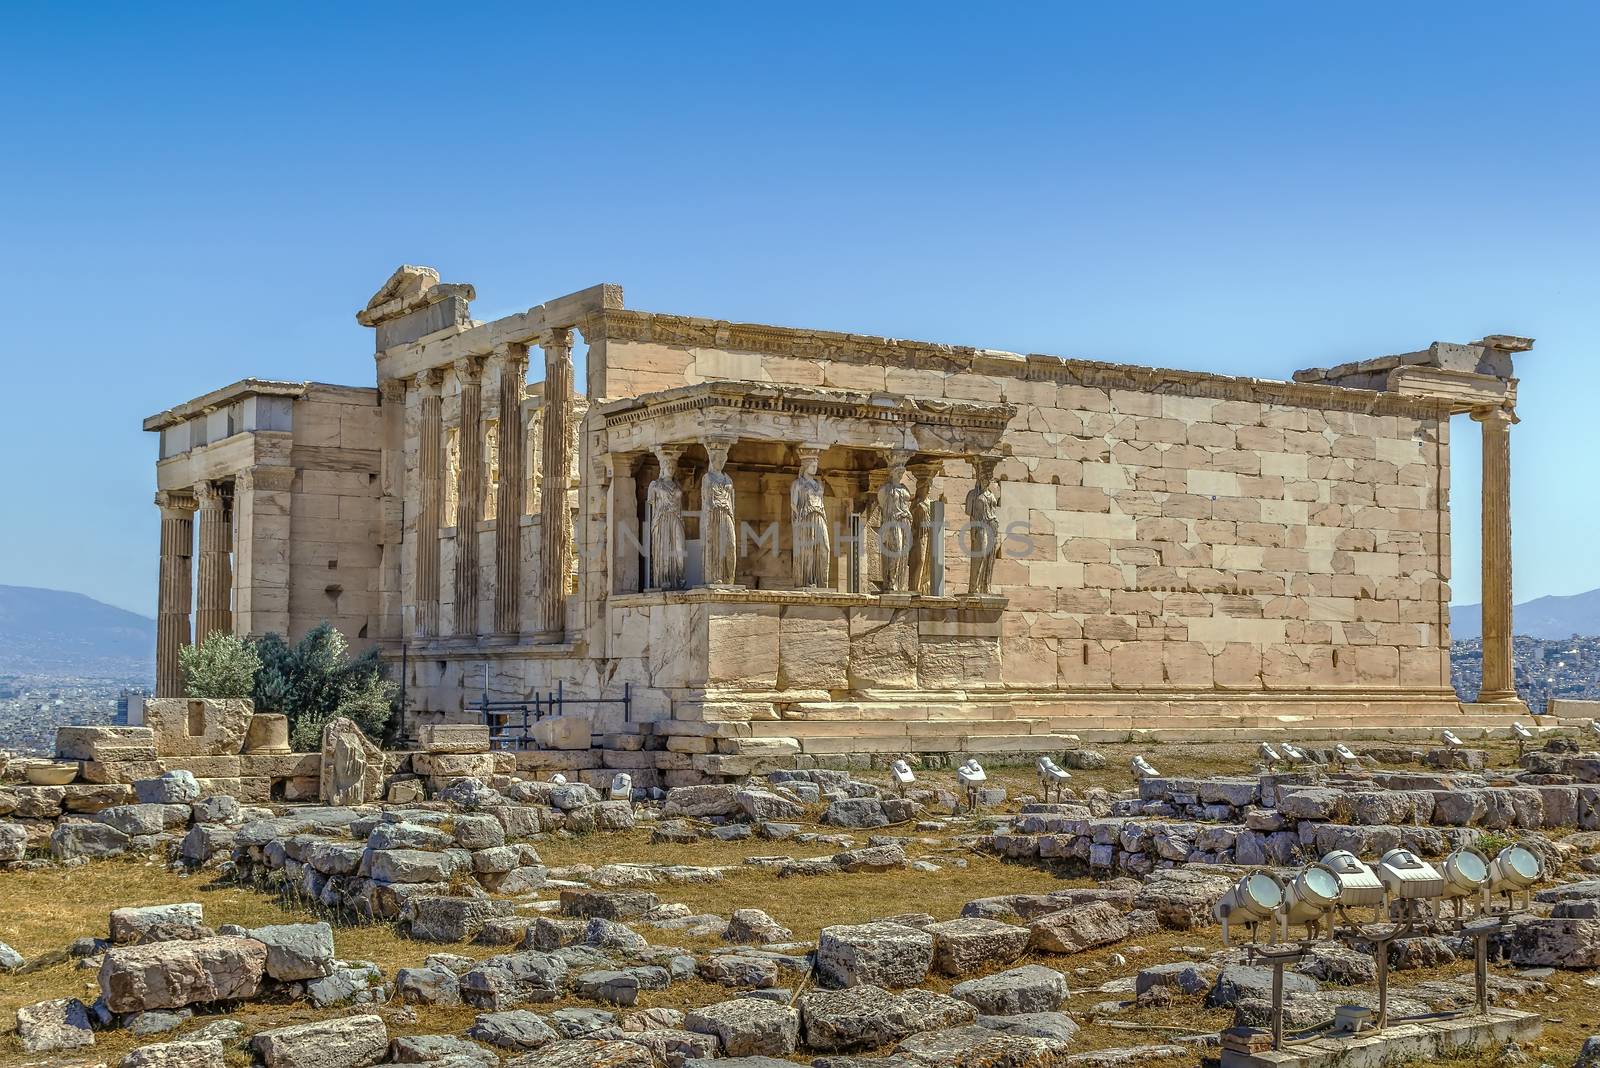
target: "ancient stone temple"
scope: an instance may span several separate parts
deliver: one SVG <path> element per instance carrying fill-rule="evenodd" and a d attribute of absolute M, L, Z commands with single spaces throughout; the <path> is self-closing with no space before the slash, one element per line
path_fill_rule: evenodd
<path fill-rule="evenodd" d="M 673 778 L 741 771 L 751 757 L 1058 750 L 1066 732 L 1457 729 L 1505 723 L 1519 711 L 1510 676 L 1509 426 L 1516 421 L 1513 357 L 1532 342 L 1500 335 L 1270 381 L 628 310 L 618 286 L 600 285 L 488 323 L 471 319 L 472 286 L 442 283 L 431 268 L 401 267 L 357 316 L 376 333 L 376 386 L 355 388 L 247 379 L 146 420 L 162 437 L 157 476 L 162 535 L 159 692 L 175 691 L 177 647 L 212 629 L 300 632 L 326 617 L 403 668 L 409 724 L 476 721 L 474 702 L 562 692 L 567 713 L 589 717 L 603 764 Z M 1449 689 L 1449 432 L 1455 414 L 1469 414 L 1483 436 L 1485 691 L 1466 706 Z"/>

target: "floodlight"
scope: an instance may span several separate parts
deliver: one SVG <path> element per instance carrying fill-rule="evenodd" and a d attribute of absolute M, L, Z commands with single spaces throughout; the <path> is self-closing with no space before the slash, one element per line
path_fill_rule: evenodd
<path fill-rule="evenodd" d="M 1242 923 L 1249 927 L 1253 939 L 1256 924 L 1271 918 L 1284 899 L 1284 890 L 1280 881 L 1267 871 L 1256 871 L 1242 877 L 1213 907 L 1212 916 L 1222 924 L 1224 947 L 1230 943 L 1230 923 Z"/>
<path fill-rule="evenodd" d="M 1135 777 L 1141 779 L 1159 777 L 1159 771 L 1141 755 L 1135 755 L 1128 764 Z"/>
<path fill-rule="evenodd" d="M 1591 719 L 1589 724 L 1590 730 L 1595 735 L 1600 736 L 1600 719 Z"/>
<path fill-rule="evenodd" d="M 915 779 L 913 772 L 907 761 L 903 759 L 896 759 L 890 767 L 897 783 L 903 786 L 913 783 Z"/>
<path fill-rule="evenodd" d="M 1502 849 L 1488 866 L 1488 894 L 1493 895 L 1503 894 L 1515 900 L 1516 893 L 1524 893 L 1542 877 L 1542 864 L 1535 853 L 1523 846 L 1513 844 Z"/>
<path fill-rule="evenodd" d="M 1408 849 L 1398 848 L 1387 851 L 1374 868 L 1391 901 L 1408 901 L 1438 898 L 1444 894 L 1445 878 L 1435 868 Z"/>
<path fill-rule="evenodd" d="M 1066 783 L 1071 777 L 1070 773 L 1056 764 L 1050 756 L 1040 756 L 1036 762 L 1036 768 L 1041 789 L 1047 800 L 1050 796 L 1052 789 L 1059 795 L 1064 788 Z"/>
<path fill-rule="evenodd" d="M 1520 739 L 1525 741 L 1533 738 L 1534 734 L 1530 729 L 1519 722 L 1513 722 L 1512 727 L 1513 733 Z"/>
<path fill-rule="evenodd" d="M 1447 747 L 1454 749 L 1463 747 L 1465 743 L 1456 735 L 1451 731 L 1447 729 L 1442 732 L 1442 738 Z"/>
<path fill-rule="evenodd" d="M 987 775 L 980 763 L 975 759 L 970 759 L 957 770 L 957 776 L 964 789 L 967 806 L 970 811 L 975 813 L 978 809 L 980 791 Z"/>
<path fill-rule="evenodd" d="M 1258 754 L 1270 765 L 1276 764 L 1281 762 L 1283 758 L 1279 751 L 1268 742 L 1262 741 L 1258 747 Z"/>
<path fill-rule="evenodd" d="M 1351 852 L 1344 850 L 1335 850 L 1322 857 L 1320 863 L 1334 873 L 1341 886 L 1340 904 L 1344 907 L 1372 907 L 1376 909 L 1383 903 L 1385 896 L 1384 885 L 1375 872 Z"/>
<path fill-rule="evenodd" d="M 565 785 L 568 781 L 563 773 L 557 772 L 552 775 L 550 781 L 552 784 L 559 785 Z"/>
<path fill-rule="evenodd" d="M 1360 765 L 1360 759 L 1358 755 L 1342 742 L 1335 745 L 1335 753 L 1339 759 L 1347 764 L 1356 765 Z"/>
<path fill-rule="evenodd" d="M 1461 915 L 1464 903 L 1469 898 L 1481 896 L 1489 881 L 1489 861 L 1474 848 L 1463 847 L 1449 854 L 1442 863 L 1441 868 L 1444 878 L 1443 898 L 1453 902 L 1457 917 Z"/>
<path fill-rule="evenodd" d="M 1287 939 L 1290 924 L 1305 925 L 1309 938 L 1314 938 L 1324 916 L 1328 915 L 1341 904 L 1342 886 L 1336 874 L 1329 868 L 1320 864 L 1311 864 L 1285 885 L 1283 899 L 1277 913 L 1282 936 Z"/>
<path fill-rule="evenodd" d="M 624 772 L 619 772 L 612 779 L 609 790 L 609 799 L 614 800 L 631 800 L 632 792 L 632 780 L 630 775 Z"/>
<path fill-rule="evenodd" d="M 1285 742 L 1279 745 L 1282 753 L 1289 763 L 1296 765 L 1308 762 L 1308 757 L 1304 751 L 1291 743 Z"/>

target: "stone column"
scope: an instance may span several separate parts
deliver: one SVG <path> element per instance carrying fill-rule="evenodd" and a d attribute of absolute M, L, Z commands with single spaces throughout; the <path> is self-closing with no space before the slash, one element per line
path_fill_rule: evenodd
<path fill-rule="evenodd" d="M 460 387 L 460 418 L 458 438 L 460 460 L 455 555 L 455 633 L 459 636 L 475 636 L 478 632 L 478 605 L 480 581 L 479 550 L 477 524 L 483 513 L 484 470 L 482 460 L 481 389 L 482 358 L 467 357 L 454 363 Z"/>
<path fill-rule="evenodd" d="M 236 475 L 232 507 L 237 544 L 234 579 L 234 627 L 238 634 L 256 636 L 271 632 L 289 636 L 289 606 L 291 517 L 295 471 L 291 466 L 256 465 Z"/>
<path fill-rule="evenodd" d="M 541 544 L 538 624 L 542 636 L 551 641 L 564 637 L 567 574 L 570 568 L 572 538 L 568 520 L 567 495 L 571 454 L 568 426 L 573 375 L 571 328 L 556 328 L 541 340 L 545 361 L 541 467 Z"/>
<path fill-rule="evenodd" d="M 440 550 L 439 541 L 442 506 L 441 480 L 443 440 L 441 385 L 442 371 L 429 371 L 418 375 L 415 381 L 421 400 L 418 458 L 418 485 L 419 509 L 416 538 L 415 587 L 415 631 L 418 636 L 435 637 L 439 635 L 440 615 Z"/>
<path fill-rule="evenodd" d="M 496 526 L 496 591 L 494 630 L 498 635 L 514 636 L 520 632 L 520 604 L 522 545 L 521 521 L 525 506 L 524 433 L 521 405 L 529 359 L 526 344 L 510 344 L 496 354 L 500 361 L 499 419 L 497 427 L 500 476 L 497 489 Z"/>
<path fill-rule="evenodd" d="M 195 630 L 195 644 L 203 643 L 212 633 L 232 633 L 231 602 L 231 571 L 230 554 L 232 541 L 227 498 L 221 485 L 210 481 L 202 481 L 194 487 L 199 504 L 199 542 Z"/>
<path fill-rule="evenodd" d="M 193 546 L 193 518 L 197 503 L 189 491 L 161 491 L 156 494 L 155 503 L 161 511 L 156 690 L 156 697 L 182 697 L 182 683 L 177 650 L 190 643 L 190 616 L 192 592 L 191 569 Z"/>
<path fill-rule="evenodd" d="M 377 586 L 378 604 L 374 637 L 382 639 L 398 639 L 404 636 L 402 604 L 402 556 L 405 545 L 404 527 L 407 463 L 405 443 L 409 381 L 402 378 L 392 378 L 379 381 L 381 429 L 382 433 L 379 530 L 380 561 Z"/>
<path fill-rule="evenodd" d="M 1497 408 L 1472 412 L 1472 417 L 1482 425 L 1481 554 L 1482 645 L 1482 679 L 1477 701 L 1483 703 L 1516 700 L 1512 652 L 1512 585 L 1509 428 L 1517 419 L 1508 409 Z"/>

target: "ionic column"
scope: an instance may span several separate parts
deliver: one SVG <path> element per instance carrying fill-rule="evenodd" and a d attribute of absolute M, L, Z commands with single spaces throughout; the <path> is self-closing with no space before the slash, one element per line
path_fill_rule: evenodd
<path fill-rule="evenodd" d="M 468 357 L 455 362 L 460 391 L 458 514 L 456 528 L 455 587 L 455 634 L 462 636 L 475 636 L 478 632 L 478 605 L 480 574 L 477 522 L 482 517 L 484 476 L 482 450 L 481 389 L 482 358 Z"/>
<path fill-rule="evenodd" d="M 525 505 L 524 431 L 521 407 L 529 359 L 526 344 L 511 344 L 497 354 L 502 363 L 500 370 L 499 416 L 497 429 L 500 475 L 497 491 L 495 633 L 502 635 L 516 635 L 520 630 L 520 601 L 522 546 L 521 520 Z"/>
<path fill-rule="evenodd" d="M 567 514 L 567 496 L 571 450 L 568 426 L 573 375 L 571 328 L 552 330 L 540 343 L 544 351 L 545 367 L 541 465 L 541 579 L 539 587 L 539 628 L 544 637 L 558 640 L 565 632 L 566 581 L 571 559 L 571 536 Z"/>
<path fill-rule="evenodd" d="M 203 480 L 194 487 L 199 504 L 199 552 L 195 626 L 195 643 L 200 644 L 215 632 L 232 633 L 230 552 L 232 542 L 227 499 L 220 485 Z"/>
<path fill-rule="evenodd" d="M 1498 408 L 1472 412 L 1472 417 L 1482 425 L 1481 548 L 1482 650 L 1482 680 L 1477 700 L 1481 703 L 1516 700 L 1512 650 L 1513 618 L 1510 494 L 1509 426 L 1517 420 L 1513 412 Z"/>
<path fill-rule="evenodd" d="M 418 489 L 419 507 L 416 540 L 415 581 L 415 631 L 418 636 L 435 637 L 439 635 L 440 613 L 440 548 L 439 541 L 442 507 L 441 479 L 443 426 L 442 422 L 441 371 L 430 371 L 417 375 L 416 382 L 421 401 L 418 456 Z"/>
<path fill-rule="evenodd" d="M 156 682 L 156 697 L 182 696 L 182 682 L 178 658 L 179 649 L 190 642 L 191 570 L 193 543 L 193 517 L 196 506 L 195 498 L 187 491 L 161 491 L 156 494 L 155 503 L 161 511 Z"/>

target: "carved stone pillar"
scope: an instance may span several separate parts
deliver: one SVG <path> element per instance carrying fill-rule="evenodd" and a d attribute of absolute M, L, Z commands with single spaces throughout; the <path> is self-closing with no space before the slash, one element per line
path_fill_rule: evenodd
<path fill-rule="evenodd" d="M 525 503 L 524 434 L 521 405 L 529 359 L 526 345 L 512 343 L 496 354 L 500 360 L 499 416 L 497 426 L 500 473 L 497 488 L 496 517 L 496 589 L 494 629 L 497 634 L 511 636 L 520 632 L 520 603 L 522 548 L 522 518 Z"/>
<path fill-rule="evenodd" d="M 1511 411 L 1499 408 L 1471 413 L 1482 426 L 1482 455 L 1481 522 L 1482 678 L 1477 700 L 1482 704 L 1517 699 L 1512 664 L 1513 605 L 1511 543 L 1509 426 L 1517 420 Z"/>
<path fill-rule="evenodd" d="M 541 635 L 554 641 L 564 636 L 567 576 L 570 569 L 572 537 L 569 527 L 567 495 L 571 457 L 571 439 L 568 429 L 573 372 L 571 328 L 554 329 L 541 340 L 545 361 L 540 493 L 541 515 L 541 567 L 538 622 Z"/>
<path fill-rule="evenodd" d="M 478 632 L 478 605 L 480 582 L 480 561 L 477 524 L 483 513 L 484 473 L 482 459 L 481 390 L 482 358 L 465 357 L 454 364 L 460 387 L 460 419 L 458 438 L 460 457 L 455 554 L 455 633 L 460 636 L 475 636 Z"/>
<path fill-rule="evenodd" d="M 440 550 L 439 541 L 442 507 L 441 477 L 443 442 L 441 372 L 431 371 L 417 376 L 416 385 L 421 397 L 418 460 L 419 511 L 416 536 L 415 589 L 416 608 L 415 629 L 419 636 L 434 637 L 439 635 L 440 613 Z"/>
<path fill-rule="evenodd" d="M 163 491 L 156 494 L 155 503 L 161 512 L 157 647 L 156 697 L 182 697 L 182 682 L 178 658 L 179 648 L 190 643 L 190 613 L 192 592 L 191 571 L 193 544 L 193 518 L 197 501 L 188 491 Z"/>
<path fill-rule="evenodd" d="M 232 541 L 228 498 L 221 485 L 203 480 L 194 487 L 199 504 L 199 551 L 195 627 L 195 644 L 201 644 L 211 633 L 232 633 L 231 602 L 231 569 L 230 556 Z"/>
<path fill-rule="evenodd" d="M 911 504 L 912 529 L 909 568 L 909 588 L 912 593 L 932 594 L 936 584 L 933 573 L 933 546 L 940 540 L 942 532 L 935 528 L 935 502 L 931 500 L 931 491 L 934 478 L 940 473 L 941 465 L 936 462 L 923 462 L 912 465 L 909 469 L 915 481 Z M 942 590 L 942 581 L 938 585 Z"/>

